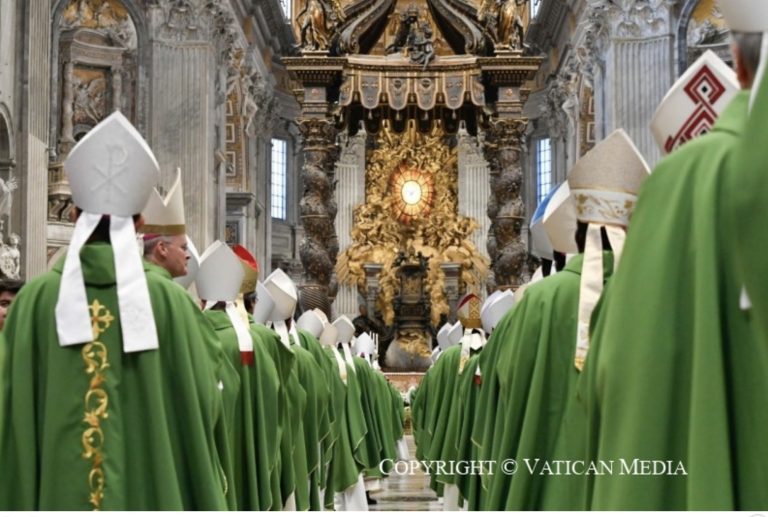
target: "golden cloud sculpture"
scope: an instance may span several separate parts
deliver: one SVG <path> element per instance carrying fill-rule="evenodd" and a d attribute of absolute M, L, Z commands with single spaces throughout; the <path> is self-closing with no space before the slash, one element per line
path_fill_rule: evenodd
<path fill-rule="evenodd" d="M 393 301 L 397 293 L 398 281 L 394 260 L 399 251 L 412 249 L 428 258 L 429 272 L 426 282 L 427 295 L 431 300 L 431 318 L 433 325 L 438 325 L 441 315 L 450 313 L 445 292 L 445 279 L 441 263 L 458 263 L 461 267 L 462 290 L 473 289 L 477 291 L 488 275 L 489 263 L 469 239 L 478 226 L 475 220 L 458 214 L 458 176 L 456 147 L 449 144 L 440 125 L 436 123 L 430 133 L 420 133 L 412 123 L 401 135 L 385 126 L 378 134 L 376 146 L 369 156 L 366 174 L 366 202 L 355 209 L 352 236 L 353 244 L 338 256 L 336 271 L 339 282 L 365 290 L 365 263 L 377 263 L 383 266 L 380 274 L 378 306 L 387 325 L 394 323 Z"/>

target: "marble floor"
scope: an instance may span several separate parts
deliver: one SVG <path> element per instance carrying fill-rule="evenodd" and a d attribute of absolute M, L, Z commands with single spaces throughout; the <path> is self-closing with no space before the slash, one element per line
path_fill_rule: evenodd
<path fill-rule="evenodd" d="M 443 507 L 442 501 L 439 501 L 434 491 L 429 488 L 429 479 L 422 470 L 416 470 L 413 475 L 407 474 L 399 474 L 392 472 L 390 476 L 381 482 L 381 491 L 370 494 L 378 503 L 369 506 L 370 511 L 441 511 Z M 412 435 L 407 434 L 406 439 L 411 457 L 415 459 L 415 444 Z"/>

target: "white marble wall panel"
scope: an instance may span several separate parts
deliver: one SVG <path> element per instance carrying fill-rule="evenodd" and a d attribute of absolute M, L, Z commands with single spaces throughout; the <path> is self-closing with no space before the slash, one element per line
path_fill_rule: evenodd
<path fill-rule="evenodd" d="M 605 76 L 612 92 L 610 99 L 612 103 L 611 130 L 621 128 L 626 130 L 651 167 L 660 159 L 661 155 L 649 129 L 650 122 L 659 104 L 674 81 L 674 50 L 672 37 L 667 35 L 652 38 L 632 40 L 614 40 L 611 56 L 611 66 Z"/>
<path fill-rule="evenodd" d="M 486 243 L 491 222 L 486 213 L 490 194 L 490 168 L 475 141 L 467 135 L 461 135 L 458 151 L 458 210 L 460 215 L 470 217 L 476 220 L 479 226 L 470 239 L 481 253 L 487 257 Z"/>
<path fill-rule="evenodd" d="M 151 124 L 151 144 L 161 168 L 162 184 L 166 188 L 171 185 L 177 166 L 181 168 L 184 191 L 187 230 L 199 249 L 203 249 L 213 241 L 216 235 L 216 215 L 218 208 L 218 191 L 214 161 L 213 78 L 211 70 L 212 50 L 208 44 L 184 44 L 178 45 L 156 42 L 153 49 L 153 68 Z"/>
<path fill-rule="evenodd" d="M 365 134 L 360 134 L 349 139 L 349 140 L 336 167 L 336 176 L 337 184 L 335 193 L 338 211 L 335 223 L 335 229 L 338 237 L 340 253 L 347 249 L 352 243 L 351 232 L 354 225 L 353 215 L 354 209 L 365 201 Z M 335 317 L 346 315 L 352 319 L 358 315 L 358 295 L 356 287 L 345 285 L 340 285 L 332 309 Z"/>
<path fill-rule="evenodd" d="M 23 92 L 24 100 L 22 106 L 24 117 L 22 125 L 29 132 L 23 140 L 23 155 L 19 161 L 17 170 L 25 171 L 21 180 L 21 190 L 16 192 L 16 197 L 22 208 L 21 220 L 22 240 L 22 276 L 30 278 L 44 272 L 46 268 L 46 237 L 45 228 L 47 217 L 48 134 L 49 112 L 50 40 L 50 6 L 48 2 L 38 1 L 28 3 L 26 26 L 24 32 L 25 56 L 27 76 Z"/>

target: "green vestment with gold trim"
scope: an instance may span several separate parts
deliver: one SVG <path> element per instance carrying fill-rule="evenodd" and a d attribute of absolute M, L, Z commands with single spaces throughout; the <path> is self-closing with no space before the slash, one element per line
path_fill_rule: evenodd
<path fill-rule="evenodd" d="M 0 389 L 3 410 L 0 437 L 0 508 L 18 510 L 186 510 L 226 510 L 225 479 L 216 446 L 215 425 L 223 410 L 221 394 L 209 347 L 199 329 L 209 324 L 182 287 L 150 274 L 146 276 L 159 339 L 159 349 L 128 354 L 123 352 L 112 247 L 106 243 L 85 244 L 80 256 L 97 339 L 83 345 L 60 347 L 56 330 L 55 314 L 64 258 L 55 265 L 53 270 L 30 281 L 14 300 L 5 325 L 6 351 Z"/>

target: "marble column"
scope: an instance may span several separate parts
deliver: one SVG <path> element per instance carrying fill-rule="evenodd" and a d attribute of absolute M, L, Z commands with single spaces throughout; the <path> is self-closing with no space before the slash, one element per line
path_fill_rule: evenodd
<path fill-rule="evenodd" d="M 490 168 L 482 153 L 476 139 L 470 136 L 466 131 L 462 130 L 459 134 L 458 153 L 458 210 L 460 215 L 472 218 L 478 223 L 479 227 L 471 236 L 470 240 L 481 253 L 485 250 L 491 222 L 487 215 L 486 204 L 490 196 L 490 179 L 491 175 Z M 482 291 L 486 286 L 481 286 Z"/>
<path fill-rule="evenodd" d="M 300 257 L 305 273 L 305 281 L 301 290 L 301 302 L 304 310 L 319 308 L 331 317 L 331 301 L 336 293 L 331 281 L 339 248 L 338 241 L 334 225 L 337 209 L 334 197 L 335 182 L 332 174 L 325 171 L 333 171 L 338 154 L 336 143 L 337 130 L 332 120 L 324 118 L 303 118 L 298 121 L 302 137 L 302 147 L 304 158 L 302 170 L 302 179 L 304 187 L 304 194 L 300 202 L 300 218 L 306 234 L 300 245 Z"/>
<path fill-rule="evenodd" d="M 671 34 L 642 39 L 614 39 L 607 57 L 605 86 L 610 85 L 609 102 L 606 123 L 606 136 L 613 130 L 620 128 L 625 129 L 649 164 L 653 165 L 662 157 L 649 128 L 650 122 L 659 104 L 674 81 L 674 43 Z M 649 77 L 651 69 L 654 73 Z"/>
<path fill-rule="evenodd" d="M 214 79 L 212 67 L 213 55 L 211 45 L 206 43 L 176 43 L 156 41 L 153 48 L 153 73 L 152 90 L 153 108 L 151 112 L 151 146 L 161 167 L 163 187 L 169 188 L 177 167 L 181 168 L 184 191 L 187 231 L 199 249 L 203 249 L 215 239 L 217 218 L 211 216 L 217 213 L 219 203 L 216 181 L 216 169 L 214 160 L 215 138 L 212 103 L 215 97 Z"/>
<path fill-rule="evenodd" d="M 357 135 L 350 137 L 342 148 L 340 158 L 336 165 L 336 178 L 338 182 L 335 193 L 335 197 L 338 209 L 335 225 L 340 250 L 345 251 L 352 243 L 351 231 L 354 225 L 354 209 L 365 202 L 365 156 L 366 134 L 362 129 Z M 340 285 L 338 292 L 333 304 L 334 318 L 345 314 L 352 319 L 358 315 L 358 294 L 356 286 Z"/>
<path fill-rule="evenodd" d="M 50 97 L 49 93 L 51 24 L 50 19 L 50 6 L 48 2 L 29 2 L 26 8 L 26 17 L 23 30 L 23 79 L 19 80 L 22 99 L 22 120 L 20 126 L 25 129 L 20 138 L 19 170 L 27 172 L 22 176 L 19 200 L 21 205 L 22 268 L 22 277 L 30 278 L 44 272 L 47 264 L 46 249 L 46 239 L 48 164 Z"/>
<path fill-rule="evenodd" d="M 491 169 L 490 190 L 487 213 L 491 223 L 487 248 L 492 261 L 496 289 L 516 288 L 520 285 L 525 271 L 528 255 L 526 246 L 521 234 L 525 220 L 525 205 L 522 198 L 523 177 L 522 166 L 522 144 L 528 120 L 521 118 L 499 118 L 491 120 L 485 129 L 485 139 L 483 150 Z"/>

